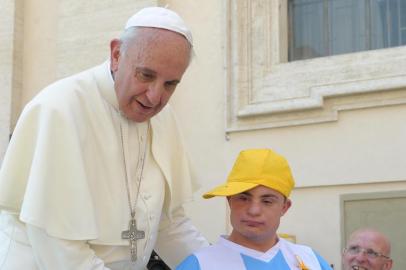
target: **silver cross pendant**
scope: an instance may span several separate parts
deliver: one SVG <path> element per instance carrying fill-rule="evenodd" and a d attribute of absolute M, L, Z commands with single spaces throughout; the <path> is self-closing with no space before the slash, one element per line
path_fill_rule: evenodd
<path fill-rule="evenodd" d="M 122 232 L 121 237 L 123 239 L 127 239 L 129 240 L 130 248 L 131 261 L 136 261 L 137 257 L 137 248 L 136 241 L 145 238 L 145 233 L 146 232 L 137 230 L 135 218 L 131 218 L 129 224 L 129 229 L 125 231 Z"/>

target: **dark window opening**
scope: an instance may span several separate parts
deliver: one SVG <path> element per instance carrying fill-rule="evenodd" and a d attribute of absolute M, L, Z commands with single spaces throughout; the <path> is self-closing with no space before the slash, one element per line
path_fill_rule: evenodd
<path fill-rule="evenodd" d="M 288 12 L 289 22 L 289 61 L 306 59 L 370 50 L 406 45 L 406 0 L 289 0 Z"/>

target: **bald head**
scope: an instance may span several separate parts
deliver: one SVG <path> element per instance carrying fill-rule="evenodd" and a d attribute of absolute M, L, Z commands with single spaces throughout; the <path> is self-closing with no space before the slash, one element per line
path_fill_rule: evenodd
<path fill-rule="evenodd" d="M 355 231 L 350 235 L 348 243 L 355 239 L 362 239 L 375 245 L 379 247 L 380 251 L 380 252 L 389 257 L 390 257 L 391 247 L 390 241 L 389 240 L 384 234 L 377 230 L 372 228 L 363 228 L 365 229 L 360 229 Z"/>
<path fill-rule="evenodd" d="M 383 234 L 377 230 L 372 228 L 364 228 L 355 231 L 351 234 L 347 242 L 346 248 L 343 253 L 343 270 L 390 270 L 392 267 L 392 260 L 390 259 L 391 245 L 389 239 Z"/>

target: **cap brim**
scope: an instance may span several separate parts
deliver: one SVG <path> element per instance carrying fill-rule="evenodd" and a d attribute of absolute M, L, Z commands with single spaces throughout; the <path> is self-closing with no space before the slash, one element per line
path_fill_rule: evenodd
<path fill-rule="evenodd" d="M 217 196 L 230 196 L 246 191 L 255 187 L 259 185 L 260 184 L 255 183 L 237 182 L 227 182 L 227 183 L 217 187 L 210 191 L 203 194 L 203 198 L 208 199 Z"/>

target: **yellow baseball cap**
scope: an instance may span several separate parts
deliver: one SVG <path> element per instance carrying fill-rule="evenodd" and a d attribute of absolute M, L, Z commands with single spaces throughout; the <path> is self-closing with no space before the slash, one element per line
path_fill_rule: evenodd
<path fill-rule="evenodd" d="M 257 186 L 262 185 L 273 189 L 288 197 L 295 184 L 288 162 L 284 157 L 269 149 L 248 149 L 240 152 L 228 177 L 226 183 L 217 187 L 203 195 L 203 198 L 208 199 L 217 196 L 229 196 L 241 193 Z"/>

